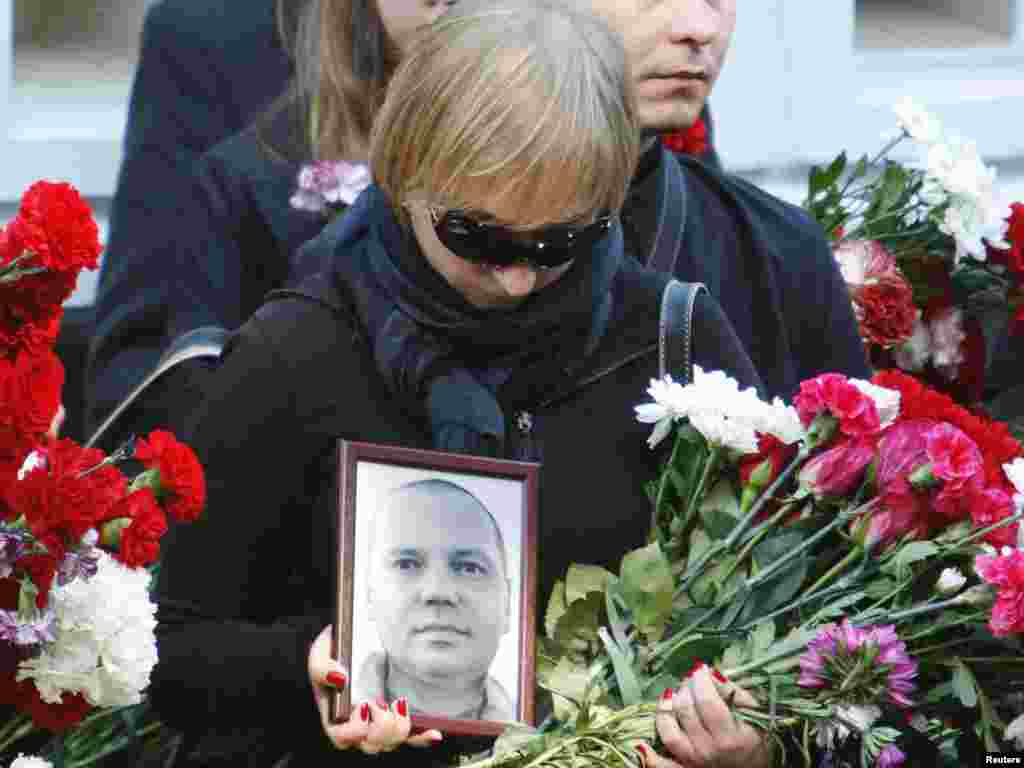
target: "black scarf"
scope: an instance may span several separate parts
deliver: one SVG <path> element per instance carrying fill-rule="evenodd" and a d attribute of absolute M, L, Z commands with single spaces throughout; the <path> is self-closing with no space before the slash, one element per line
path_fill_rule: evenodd
<path fill-rule="evenodd" d="M 411 232 L 401 226 L 386 196 L 375 186 L 368 188 L 367 225 L 344 247 L 337 249 L 332 269 L 347 290 L 370 341 L 378 370 L 396 396 L 424 411 L 437 450 L 500 456 L 504 450 L 505 418 L 495 394 L 513 372 L 563 370 L 566 365 L 578 364 L 596 348 L 606 329 L 612 304 L 611 283 L 622 263 L 622 233 L 618 225 L 585 256 L 581 256 L 557 282 L 529 296 L 514 309 L 482 309 L 472 306 L 429 265 Z"/>

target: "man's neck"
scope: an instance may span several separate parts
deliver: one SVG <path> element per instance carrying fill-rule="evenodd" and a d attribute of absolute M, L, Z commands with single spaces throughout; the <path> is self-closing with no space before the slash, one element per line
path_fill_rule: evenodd
<path fill-rule="evenodd" d="M 474 678 L 454 677 L 443 682 L 424 680 L 408 673 L 399 666 L 389 660 L 386 684 L 386 695 L 392 699 L 405 696 L 417 712 L 453 718 L 458 717 L 475 719 L 485 705 L 485 692 L 486 676 Z"/>

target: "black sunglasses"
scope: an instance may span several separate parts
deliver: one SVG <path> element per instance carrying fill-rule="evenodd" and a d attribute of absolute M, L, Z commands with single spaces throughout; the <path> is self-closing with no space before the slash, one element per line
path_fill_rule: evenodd
<path fill-rule="evenodd" d="M 557 224 L 530 230 L 517 230 L 495 224 L 479 222 L 463 210 L 453 209 L 441 213 L 431 210 L 435 231 L 441 243 L 456 256 L 475 263 L 498 268 L 524 264 L 539 271 L 551 269 L 565 265 L 601 240 L 611 228 L 615 216 L 605 211 L 593 222 L 585 225 Z"/>

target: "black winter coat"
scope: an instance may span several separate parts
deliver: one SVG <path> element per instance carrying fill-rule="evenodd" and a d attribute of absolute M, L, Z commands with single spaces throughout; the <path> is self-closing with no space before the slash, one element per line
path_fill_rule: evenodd
<path fill-rule="evenodd" d="M 210 502 L 203 522 L 174 528 L 165 540 L 158 591 L 160 605 L 159 660 L 151 685 L 152 701 L 163 720 L 193 736 L 242 732 L 235 754 L 225 745 L 224 765 L 270 765 L 277 753 L 296 752 L 294 766 L 362 764 L 361 752 L 335 753 L 323 735 L 305 671 L 309 646 L 319 631 L 331 622 L 337 438 L 429 448 L 432 442 L 422 416 L 399 406 L 378 372 L 340 281 L 326 273 L 312 277 L 286 296 L 268 302 L 236 334 L 186 437 L 205 467 Z M 645 445 L 651 427 L 638 423 L 633 412 L 657 370 L 657 335 L 661 290 L 667 278 L 628 261 L 613 282 L 614 308 L 607 333 L 582 370 L 537 394 L 537 383 L 517 370 L 497 394 L 508 422 L 510 456 L 527 443 L 544 458 L 540 479 L 538 618 L 555 582 L 571 562 L 584 560 L 616 569 L 625 552 L 644 543 L 651 511 L 641 485 L 655 473 L 660 456 Z M 747 386 L 761 383 L 717 303 L 705 294 L 696 304 L 692 336 L 695 363 L 729 372 Z M 452 743 L 427 752 L 409 749 L 365 761 L 377 765 L 428 765 L 467 745 L 451 739 Z M 346 256 L 332 227 L 310 245 L 338 260 Z M 517 414 L 530 412 L 533 428 L 523 434 Z"/>

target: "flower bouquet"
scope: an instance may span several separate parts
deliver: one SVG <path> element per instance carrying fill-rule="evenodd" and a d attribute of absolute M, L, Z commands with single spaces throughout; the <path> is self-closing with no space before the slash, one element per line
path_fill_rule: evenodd
<path fill-rule="evenodd" d="M 830 236 L 835 254 L 850 291 L 863 340 L 875 367 L 895 367 L 920 375 L 931 384 L 954 395 L 959 402 L 974 404 L 983 397 L 989 352 L 1000 334 L 1024 332 L 1024 204 L 1014 203 L 1007 212 L 995 204 L 995 170 L 984 164 L 974 143 L 947 133 L 937 119 L 908 99 L 895 107 L 900 131 L 874 158 L 863 157 L 851 166 L 844 152 L 826 167 L 812 167 L 805 207 Z M 921 158 L 908 166 L 890 159 L 893 150 L 902 143 L 911 142 Z"/>
<path fill-rule="evenodd" d="M 573 566 L 555 589 L 547 609 L 538 658 L 539 687 L 551 694 L 553 713 L 539 730 L 511 729 L 475 768 L 640 765 L 637 745 L 657 746 L 654 719 L 658 705 L 697 665 L 712 664 L 718 677 L 747 689 L 760 706 L 731 706 L 735 716 L 762 729 L 783 765 L 881 766 L 970 764 L 971 749 L 999 750 L 1023 676 L 1006 674 L 1024 664 L 1019 636 L 1024 630 L 1024 552 L 1017 548 L 1019 521 L 1024 514 L 1024 450 L 1003 425 L 972 414 L 942 394 L 899 372 L 881 372 L 869 383 L 829 373 L 803 383 L 792 405 L 765 402 L 721 373 L 696 370 L 692 385 L 655 380 L 648 391 L 653 401 L 637 407 L 639 421 L 653 424 L 651 447 L 671 445 L 659 476 L 648 486 L 653 512 L 649 545 L 624 556 L 618 574 L 593 566 Z"/>
<path fill-rule="evenodd" d="M 0 728 L 0 752 L 38 728 L 61 734 L 87 719 L 94 725 L 107 709 L 139 704 L 156 661 L 155 606 L 149 597 L 150 566 L 158 558 L 160 537 L 167 531 L 167 515 L 184 522 L 198 518 L 206 500 L 202 470 L 193 452 L 165 432 L 154 432 L 110 455 L 57 437 L 61 416 L 62 366 L 53 349 L 65 302 L 82 268 L 95 268 L 100 250 L 96 225 L 87 205 L 70 185 L 38 182 L 25 193 L 17 217 L 0 232 L 0 472 L 0 701 L 16 714 Z M 126 477 L 116 464 L 131 457 L 143 467 L 133 478 Z"/>

